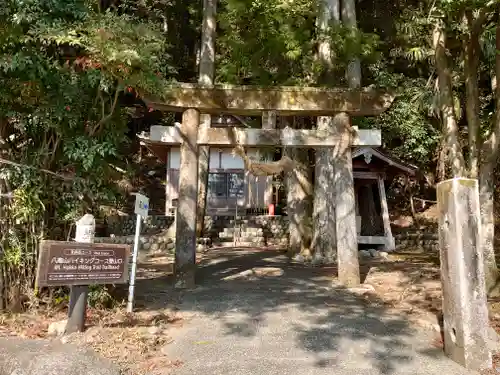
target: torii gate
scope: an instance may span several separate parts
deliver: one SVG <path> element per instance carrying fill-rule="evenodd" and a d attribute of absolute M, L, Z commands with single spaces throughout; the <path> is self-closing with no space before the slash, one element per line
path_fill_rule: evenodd
<path fill-rule="evenodd" d="M 164 111 L 183 111 L 181 127 L 162 127 L 161 134 L 151 134 L 150 142 L 166 145 L 180 145 L 180 162 L 179 193 L 176 218 L 176 232 L 175 265 L 176 287 L 189 288 L 195 286 L 196 254 L 196 222 L 198 183 L 198 145 L 221 146 L 270 146 L 320 148 L 325 147 L 335 148 L 335 177 L 332 186 L 337 192 L 334 204 L 337 213 L 328 217 L 329 225 L 336 226 L 337 234 L 337 255 L 340 281 L 349 286 L 359 284 L 359 269 L 355 209 L 354 184 L 350 146 L 381 146 L 381 130 L 352 130 L 350 116 L 376 116 L 388 109 L 394 98 L 393 94 L 371 89 L 334 89 L 303 87 L 282 87 L 268 88 L 253 86 L 218 85 L 211 88 L 190 84 L 181 84 L 168 87 L 163 101 L 145 100 L 149 107 Z M 335 127 L 327 133 L 314 130 L 270 129 L 200 128 L 200 113 L 216 114 L 260 115 L 264 112 L 274 112 L 278 115 L 336 116 Z"/>

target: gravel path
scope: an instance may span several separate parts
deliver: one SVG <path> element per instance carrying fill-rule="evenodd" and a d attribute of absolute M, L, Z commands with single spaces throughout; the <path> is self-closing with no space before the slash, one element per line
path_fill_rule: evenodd
<path fill-rule="evenodd" d="M 325 276 L 333 271 L 295 266 L 288 263 L 286 257 L 275 251 L 266 251 L 226 249 L 215 251 L 202 261 L 198 274 L 200 287 L 178 296 L 180 301 L 179 308 L 187 317 L 187 323 L 170 331 L 175 341 L 164 349 L 170 357 L 182 361 L 183 365 L 173 371 L 174 375 L 229 375 L 302 374 L 368 375 L 389 374 L 436 375 L 451 374 L 458 375 L 473 374 L 443 356 L 442 350 L 433 346 L 434 333 L 415 329 L 400 315 L 388 312 L 385 308 L 367 304 L 362 297 L 333 284 L 330 277 Z"/>

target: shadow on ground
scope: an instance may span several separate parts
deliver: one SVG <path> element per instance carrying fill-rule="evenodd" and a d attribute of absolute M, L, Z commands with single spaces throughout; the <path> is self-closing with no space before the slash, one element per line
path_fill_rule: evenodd
<path fill-rule="evenodd" d="M 360 290 L 348 290 L 332 282 L 336 275 L 335 267 L 314 268 L 290 262 L 284 253 L 274 250 L 230 248 L 213 250 L 200 262 L 197 277 L 198 286 L 195 290 L 179 292 L 172 289 L 171 277 L 141 280 L 138 284 L 138 298 L 142 299 L 143 309 L 156 309 L 172 303 L 188 317 L 184 326 L 172 334 L 175 342 L 167 348 L 169 355 L 176 356 L 186 364 L 175 374 L 248 374 L 294 373 L 317 374 L 359 374 L 360 369 L 365 374 L 469 374 L 465 370 L 444 358 L 440 349 L 433 346 L 434 333 L 414 330 L 402 315 L 389 311 L 388 307 L 370 297 L 369 303 Z M 363 274 L 368 271 L 368 267 L 362 267 Z"/>

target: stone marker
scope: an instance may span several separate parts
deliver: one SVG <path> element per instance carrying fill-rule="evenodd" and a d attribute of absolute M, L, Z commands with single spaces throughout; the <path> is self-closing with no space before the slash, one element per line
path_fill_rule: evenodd
<path fill-rule="evenodd" d="M 57 340 L 52 341 L 23 339 L 14 337 L 0 338 L 0 375 L 116 375 L 120 375 L 120 370 L 108 361 L 99 357 L 92 351 L 68 344 L 64 344 Z"/>
<path fill-rule="evenodd" d="M 439 213 L 439 234 L 441 269 L 441 277 L 443 294 L 444 336 L 444 349 L 447 356 L 468 369 L 475 370 L 483 369 L 492 367 L 492 357 L 488 344 L 488 331 L 489 323 L 487 306 L 483 257 L 480 246 L 481 223 L 480 218 L 478 184 L 477 180 L 461 178 L 456 178 L 439 183 L 437 187 L 437 197 Z"/>

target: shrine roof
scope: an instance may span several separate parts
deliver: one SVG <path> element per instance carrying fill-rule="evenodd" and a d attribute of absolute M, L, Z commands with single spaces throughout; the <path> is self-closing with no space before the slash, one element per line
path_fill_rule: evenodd
<path fill-rule="evenodd" d="M 374 157 L 391 167 L 398 169 L 411 176 L 415 176 L 418 170 L 416 166 L 402 161 L 381 151 L 381 150 L 371 147 L 358 147 L 354 148 L 353 147 L 352 156 L 353 159 L 363 156 L 365 157 L 365 160 L 369 160 L 370 157 Z"/>

